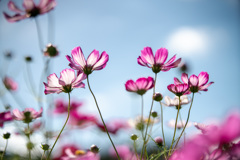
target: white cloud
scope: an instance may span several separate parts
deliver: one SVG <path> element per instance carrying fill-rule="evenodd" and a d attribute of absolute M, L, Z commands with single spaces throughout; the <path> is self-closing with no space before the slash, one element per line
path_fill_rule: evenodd
<path fill-rule="evenodd" d="M 170 49 L 175 52 L 178 53 L 182 54 L 187 55 L 195 53 L 201 54 L 205 52 L 208 47 L 208 43 L 209 39 L 207 32 L 203 29 L 199 29 L 187 27 L 182 27 L 173 32 L 169 37 L 168 41 L 167 42 L 167 48 Z"/>

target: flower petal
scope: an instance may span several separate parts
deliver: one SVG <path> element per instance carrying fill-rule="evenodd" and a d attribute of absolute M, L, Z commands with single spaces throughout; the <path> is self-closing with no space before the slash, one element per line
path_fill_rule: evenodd
<path fill-rule="evenodd" d="M 87 66 L 92 66 L 98 61 L 99 57 L 99 51 L 98 51 L 94 49 L 88 57 L 87 60 Z"/>
<path fill-rule="evenodd" d="M 188 74 L 184 73 L 182 73 L 181 79 L 183 82 L 184 83 L 188 84 Z"/>
<path fill-rule="evenodd" d="M 24 118 L 24 116 L 22 112 L 21 112 L 17 109 L 13 109 L 12 114 L 13 114 L 13 118 L 16 120 L 23 120 Z"/>
<path fill-rule="evenodd" d="M 199 83 L 198 86 L 202 86 L 206 84 L 208 82 L 209 78 L 209 76 L 207 72 L 201 72 L 198 76 Z"/>
<path fill-rule="evenodd" d="M 197 87 L 198 85 L 198 81 L 199 83 L 198 78 L 196 75 L 191 75 L 189 79 L 189 83 L 192 87 L 193 86 Z"/>
<path fill-rule="evenodd" d="M 84 88 L 85 86 L 85 84 L 81 82 L 88 77 L 85 75 L 87 74 L 81 73 L 79 74 L 78 74 L 77 78 L 75 80 L 72 85 L 73 88 Z"/>
<path fill-rule="evenodd" d="M 23 5 L 24 8 L 29 11 L 30 10 L 32 10 L 35 6 L 34 2 L 32 1 L 34 0 L 24 0 Z"/>
<path fill-rule="evenodd" d="M 150 66 L 142 60 L 141 56 L 140 55 L 137 59 L 138 64 L 144 66 L 151 68 L 151 66 Z"/>
<path fill-rule="evenodd" d="M 14 2 L 10 1 L 9 0 L 8 7 L 11 11 L 13 11 L 18 13 L 22 13 L 23 11 L 18 8 L 15 4 Z"/>
<path fill-rule="evenodd" d="M 134 81 L 132 80 L 128 80 L 125 84 L 125 86 L 126 90 L 132 92 L 136 92 L 138 89 Z"/>
<path fill-rule="evenodd" d="M 16 22 L 23 19 L 27 18 L 27 16 L 25 13 L 24 15 L 16 14 L 14 16 L 10 16 L 4 12 L 3 11 L 4 16 L 8 22 Z"/>
<path fill-rule="evenodd" d="M 48 87 L 61 87 L 61 84 L 60 86 L 58 78 L 55 73 L 52 73 L 54 74 L 50 74 L 47 78 L 48 82 L 47 86 L 48 84 Z"/>
<path fill-rule="evenodd" d="M 92 70 L 100 70 L 104 68 L 105 68 L 106 64 L 107 63 L 109 59 L 109 56 L 104 50 L 96 63 L 95 63 Z"/>
<path fill-rule="evenodd" d="M 59 80 L 59 84 L 61 84 L 63 86 L 72 84 L 75 80 L 76 79 L 75 76 L 75 71 L 72 69 L 65 69 L 61 71 Z"/>
<path fill-rule="evenodd" d="M 165 48 L 161 48 L 157 50 L 155 56 L 155 63 L 158 64 L 164 64 L 168 56 L 168 50 Z"/>
<path fill-rule="evenodd" d="M 182 84 L 182 83 L 178 78 L 174 77 L 174 83 L 175 85 Z"/>
<path fill-rule="evenodd" d="M 86 62 L 84 56 L 80 47 L 77 47 L 73 49 L 71 53 L 73 60 L 76 64 L 81 66 L 83 69 L 86 65 Z"/>
<path fill-rule="evenodd" d="M 141 52 L 141 57 L 143 61 L 143 62 L 148 63 L 151 65 L 153 65 L 155 61 L 154 62 L 154 58 L 152 50 L 150 47 L 145 47 Z"/>
<path fill-rule="evenodd" d="M 203 86 L 201 86 L 200 85 L 199 90 L 203 91 L 207 91 L 207 88 L 215 82 L 211 82 Z"/>
<path fill-rule="evenodd" d="M 56 6 L 56 1 L 52 0 L 48 0 L 50 1 L 45 5 L 47 6 L 40 7 L 39 5 L 40 11 L 40 13 L 43 14 L 50 11 L 51 10 Z"/>
<path fill-rule="evenodd" d="M 54 93 L 58 93 L 62 92 L 61 88 L 63 87 L 49 87 L 49 85 L 45 83 L 44 82 L 45 88 L 44 92 L 46 95 L 49 94 Z"/>
<path fill-rule="evenodd" d="M 146 86 L 146 90 L 148 90 L 154 87 L 154 79 L 152 77 L 148 77 L 147 79 L 148 81 L 148 85 Z"/>

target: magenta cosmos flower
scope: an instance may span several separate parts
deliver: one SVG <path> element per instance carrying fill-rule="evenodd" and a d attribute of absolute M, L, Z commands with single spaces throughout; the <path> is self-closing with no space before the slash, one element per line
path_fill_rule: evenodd
<path fill-rule="evenodd" d="M 80 73 L 82 72 L 86 74 L 87 75 L 91 74 L 94 70 L 99 70 L 104 69 L 109 59 L 109 57 L 108 55 L 104 50 L 100 56 L 99 55 L 99 51 L 98 51 L 94 49 L 88 57 L 86 61 L 83 54 L 83 53 L 80 47 L 77 47 L 73 49 L 71 53 L 72 57 L 72 59 L 68 54 L 66 57 L 69 62 L 69 66 L 74 69 L 79 71 Z"/>
<path fill-rule="evenodd" d="M 188 74 L 184 73 L 182 74 L 181 79 L 183 82 L 184 83 L 188 84 L 189 86 L 189 91 L 191 91 L 193 93 L 200 91 L 208 91 L 208 89 L 207 89 L 210 85 L 214 83 L 215 82 L 209 82 L 208 84 L 209 78 L 209 74 L 206 72 L 201 72 L 198 76 L 194 75 L 195 74 L 191 75 L 188 79 Z M 174 83 L 177 84 L 182 84 L 182 83 L 178 78 L 174 78 Z"/>
<path fill-rule="evenodd" d="M 62 100 L 63 99 L 58 99 L 57 101 L 56 99 L 54 113 L 58 114 L 67 113 L 68 113 L 68 103 Z M 72 101 L 70 104 L 70 112 L 75 111 L 84 104 L 81 102 L 76 101 Z"/>
<path fill-rule="evenodd" d="M 159 73 L 157 72 L 163 71 L 165 72 L 170 70 L 172 68 L 176 68 L 181 61 L 181 58 L 177 59 L 174 63 L 175 58 L 176 60 L 176 55 L 175 55 L 166 63 L 165 63 L 167 59 L 168 55 L 168 50 L 164 48 L 161 48 L 156 51 L 155 58 L 154 56 L 151 48 L 149 47 L 145 47 L 141 52 L 141 56 L 139 56 L 137 60 L 139 65 L 145 66 L 149 68 L 152 68 L 152 71 L 155 73 Z"/>
<path fill-rule="evenodd" d="M 24 0 L 23 3 L 24 10 L 19 9 L 14 3 L 15 2 L 9 1 L 8 6 L 8 7 L 11 11 L 16 12 L 16 14 L 12 16 L 10 16 L 6 13 L 5 12 L 3 13 L 8 22 L 14 22 L 31 17 L 35 17 L 41 14 L 47 13 L 48 12 L 52 10 L 56 5 L 56 4 L 55 0 L 40 0 L 40 3 L 37 5 L 35 4 L 33 0 Z"/>
<path fill-rule="evenodd" d="M 3 127 L 4 123 L 4 122 L 9 121 L 13 120 L 12 119 L 12 116 L 10 111 L 5 111 L 7 112 L 1 112 L 0 115 L 0 127 Z"/>
<path fill-rule="evenodd" d="M 154 87 L 154 79 L 152 77 L 148 77 L 148 78 L 143 77 L 138 79 L 137 79 L 135 83 L 133 80 L 129 80 L 125 83 L 125 87 L 127 91 L 132 92 L 134 92 L 140 95 L 142 95 L 146 93 L 146 91 Z"/>
<path fill-rule="evenodd" d="M 16 91 L 18 87 L 18 85 L 14 80 L 9 77 L 6 76 L 3 80 L 3 82 L 6 88 L 10 91 Z"/>
<path fill-rule="evenodd" d="M 22 112 L 17 109 L 15 109 L 12 111 L 12 115 L 13 119 L 17 120 L 22 121 L 25 123 L 29 123 L 32 122 L 33 119 L 36 119 L 42 116 L 43 109 L 41 108 L 39 112 L 36 111 L 32 108 L 25 108 L 24 112 L 23 110 Z"/>
<path fill-rule="evenodd" d="M 48 83 L 44 83 L 45 87 L 45 91 L 44 92 L 45 94 L 58 93 L 58 94 L 62 92 L 69 93 L 75 88 L 84 88 L 85 86 L 85 84 L 81 81 L 85 79 L 86 79 L 86 75 L 83 73 L 81 73 L 76 76 L 75 75 L 75 71 L 71 69 L 64 69 L 60 74 L 60 78 L 57 77 L 55 73 L 51 74 L 47 77 Z"/>
<path fill-rule="evenodd" d="M 175 95 L 179 97 L 188 93 L 189 92 L 187 92 L 189 88 L 188 84 L 184 84 L 186 83 L 182 84 L 171 84 L 167 86 L 168 90 L 175 94 Z"/>

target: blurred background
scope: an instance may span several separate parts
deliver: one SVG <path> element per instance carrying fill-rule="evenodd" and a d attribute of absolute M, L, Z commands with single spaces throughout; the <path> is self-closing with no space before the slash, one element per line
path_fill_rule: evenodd
<path fill-rule="evenodd" d="M 94 71 L 90 76 L 90 82 L 92 89 L 96 96 L 105 121 L 109 122 L 113 119 L 122 119 L 127 121 L 141 114 L 141 97 L 127 92 L 124 85 L 127 80 L 150 76 L 154 77 L 154 73 L 149 68 L 138 65 L 137 59 L 144 47 L 148 46 L 152 48 L 153 52 L 162 47 L 167 48 L 169 53 L 169 59 L 176 54 L 187 67 L 186 71 L 189 75 L 193 74 L 197 75 L 202 71 L 209 72 L 209 81 L 214 81 L 207 92 L 202 92 L 195 95 L 190 121 L 194 122 L 207 123 L 211 121 L 221 121 L 229 113 L 240 109 L 240 82 L 240 62 L 240 4 L 239 0 L 171 0 L 167 1 L 125 0 L 120 1 L 102 0 L 90 0 L 86 1 L 80 0 L 62 1 L 58 0 L 55 8 L 47 14 L 41 15 L 37 17 L 44 46 L 51 42 L 58 47 L 59 55 L 51 59 L 49 73 L 45 76 L 44 83 L 48 74 L 55 73 L 59 76 L 61 71 L 69 66 L 65 56 L 70 55 L 73 48 L 80 46 L 86 58 L 94 48 L 100 52 L 106 51 L 109 55 L 109 60 L 106 67 L 100 71 Z M 14 79 L 18 84 L 18 90 L 12 95 L 8 93 L 1 95 L 0 112 L 4 111 L 4 106 L 9 105 L 13 108 L 28 107 L 32 107 L 39 110 L 37 101 L 28 88 L 29 84 L 26 73 L 30 73 L 34 85 L 38 90 L 40 83 L 41 75 L 44 68 L 44 61 L 40 50 L 35 20 L 30 18 L 13 23 L 9 23 L 1 13 L 0 18 L 0 70 L 2 78 L 6 75 Z M 57 149 L 66 144 L 75 144 L 80 147 L 86 149 L 94 143 L 101 148 L 101 154 L 106 154 L 111 146 L 106 134 L 92 127 L 82 128 L 76 128 L 67 131 L 57 144 Z M 80 112 L 88 114 L 95 114 L 99 120 L 97 109 L 88 88 L 83 89 L 76 89 L 71 93 L 72 99 L 83 103 Z M 179 67 L 166 72 L 159 72 L 155 90 L 166 96 L 175 97 L 172 93 L 167 90 L 167 85 L 173 83 L 174 76 L 180 78 L 182 72 Z M 50 114 L 48 109 L 49 105 L 43 103 L 45 126 L 45 130 L 59 131 L 65 121 L 66 115 L 58 115 Z M 173 129 L 167 126 L 168 121 L 176 117 L 176 109 L 164 107 L 164 117 L 165 135 L 169 144 L 173 135 Z M 133 133 L 138 133 L 135 129 L 130 130 L 121 130 L 116 134 L 112 134 L 113 141 L 118 145 L 128 144 L 133 145 L 129 137 Z M 148 116 L 151 103 L 151 90 L 144 95 L 144 115 Z M 62 99 L 67 102 L 67 94 L 62 93 L 50 95 L 43 95 L 44 101 Z M 8 152 L 14 152 L 17 143 L 21 144 L 26 141 L 22 138 L 9 140 Z M 0 0 L 0 11 L 13 15 L 7 6 L 9 0 Z M 160 122 L 153 127 L 152 137 L 161 136 Z M 15 129 L 13 124 L 9 123 L 0 129 L 1 134 L 6 131 L 11 131 Z M 186 120 L 189 104 L 181 109 L 182 118 Z M 40 145 L 45 140 L 41 135 L 35 134 L 36 143 Z M 187 135 L 196 134 L 196 130 L 193 126 L 186 129 Z M 156 102 L 152 108 L 160 114 L 160 106 Z M 26 63 L 25 56 L 32 56 L 32 63 Z M 22 7 L 22 1 L 14 0 L 17 6 Z M 12 59 L 7 59 L 5 55 L 12 52 Z M 4 146 L 4 140 L 0 138 L 0 147 Z M 43 94 L 44 89 L 43 84 L 41 88 Z M 19 144 L 19 149 L 24 150 Z M 54 109 L 54 103 L 50 107 Z M 18 99 L 19 103 L 13 99 Z"/>

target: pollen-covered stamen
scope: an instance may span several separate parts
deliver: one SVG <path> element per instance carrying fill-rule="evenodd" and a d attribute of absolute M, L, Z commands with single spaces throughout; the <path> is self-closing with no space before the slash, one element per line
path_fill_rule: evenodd
<path fill-rule="evenodd" d="M 40 9 L 36 7 L 34 7 L 34 8 L 28 11 L 25 12 L 27 12 L 27 16 L 30 17 L 35 17 L 40 14 Z"/>
<path fill-rule="evenodd" d="M 76 150 L 75 153 L 75 155 L 83 155 L 87 153 L 83 150 Z"/>

